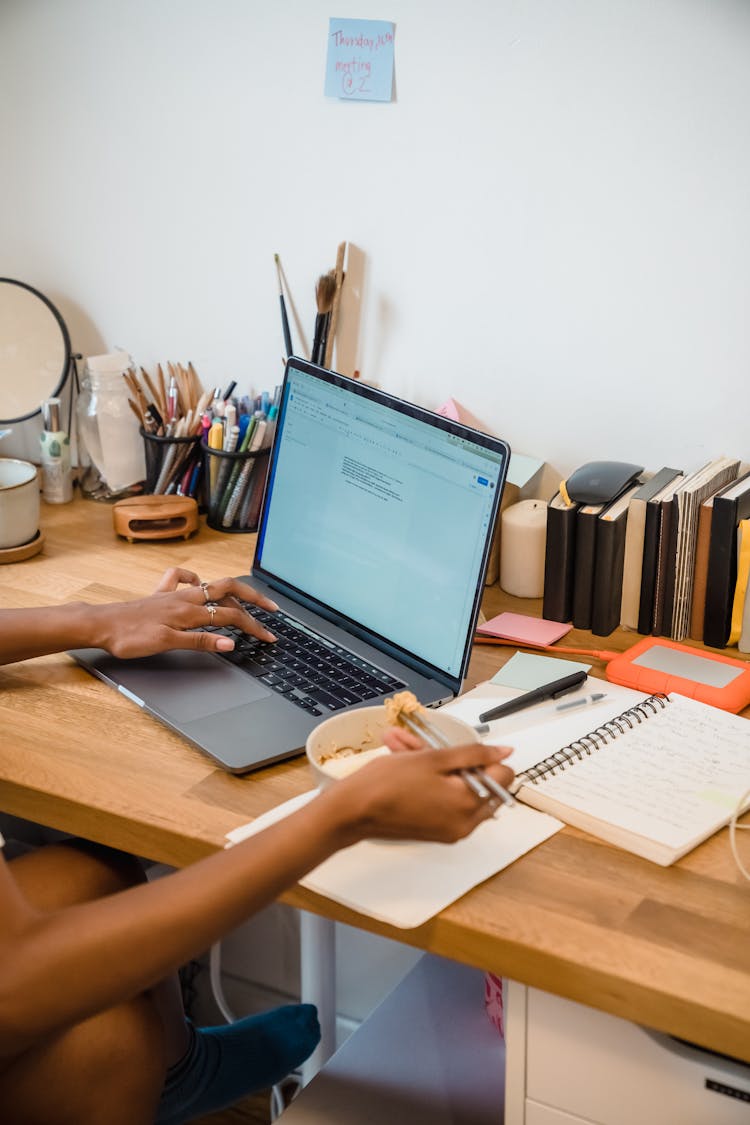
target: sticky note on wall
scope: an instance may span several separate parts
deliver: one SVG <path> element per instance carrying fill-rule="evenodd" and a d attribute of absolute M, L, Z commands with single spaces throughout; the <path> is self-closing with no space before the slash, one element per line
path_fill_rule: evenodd
<path fill-rule="evenodd" d="M 384 21 L 331 18 L 329 24 L 325 87 L 325 95 L 346 100 L 390 101 L 392 97 L 393 80 L 395 24 Z"/>

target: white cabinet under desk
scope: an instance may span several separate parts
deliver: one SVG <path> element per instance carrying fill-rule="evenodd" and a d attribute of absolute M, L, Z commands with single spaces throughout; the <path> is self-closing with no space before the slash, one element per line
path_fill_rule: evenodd
<path fill-rule="evenodd" d="M 746 1125 L 750 1120 L 750 1066 L 694 1047 L 610 1015 L 509 980 L 505 988 L 506 1085 L 505 1092 L 505 1125 L 720 1125 Z"/>
<path fill-rule="evenodd" d="M 484 1008 L 484 974 L 479 970 L 445 959 L 426 954 L 337 1051 L 280 1117 L 283 1125 L 502 1125 L 503 1047 L 499 1033 L 491 1023 Z"/>

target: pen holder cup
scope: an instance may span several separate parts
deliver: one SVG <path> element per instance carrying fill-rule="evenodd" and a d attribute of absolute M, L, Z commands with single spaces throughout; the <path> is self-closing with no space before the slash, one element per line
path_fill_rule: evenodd
<path fill-rule="evenodd" d="M 203 466 L 201 455 L 201 435 L 182 437 L 157 436 L 147 432 L 141 428 L 145 452 L 146 474 L 145 491 L 149 494 L 177 493 L 196 498 L 200 497 L 200 482 Z"/>
<path fill-rule="evenodd" d="M 204 500 L 207 513 L 206 522 L 209 527 L 224 532 L 254 532 L 257 527 L 268 467 L 269 451 L 247 452 L 229 452 L 204 446 Z"/>

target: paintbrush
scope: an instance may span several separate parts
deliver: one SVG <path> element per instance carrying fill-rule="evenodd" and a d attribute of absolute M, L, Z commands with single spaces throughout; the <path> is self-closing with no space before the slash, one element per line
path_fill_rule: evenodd
<path fill-rule="evenodd" d="M 329 271 L 328 273 L 320 276 L 316 286 L 316 302 L 317 310 L 314 337 L 311 358 L 312 362 L 320 365 L 324 363 L 326 333 L 335 294 L 336 280 L 334 271 Z"/>
<path fill-rule="evenodd" d="M 335 333 L 337 328 L 341 291 L 344 279 L 344 260 L 347 243 L 343 242 L 338 245 L 334 275 L 335 288 L 331 311 L 326 332 L 323 366 L 327 368 L 331 368 Z"/>
<path fill-rule="evenodd" d="M 141 365 L 141 376 L 151 396 L 151 400 L 157 404 L 162 414 L 166 413 L 166 404 L 162 403 L 158 389 L 150 377 L 145 369 Z"/>
<path fill-rule="evenodd" d="M 157 364 L 157 375 L 159 387 L 159 396 L 158 401 L 159 407 L 164 417 L 166 417 L 167 411 L 167 387 L 165 378 L 161 364 Z"/>
<path fill-rule="evenodd" d="M 279 296 L 281 315 L 282 327 L 287 357 L 293 354 L 292 342 L 283 289 L 281 265 L 279 256 L 277 253 L 273 255 L 277 270 L 279 289 Z"/>

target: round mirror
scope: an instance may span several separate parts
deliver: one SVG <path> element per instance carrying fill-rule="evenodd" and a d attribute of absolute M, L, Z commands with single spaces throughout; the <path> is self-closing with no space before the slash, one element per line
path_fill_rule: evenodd
<path fill-rule="evenodd" d="M 30 286 L 15 280 L 0 278 L 0 423 L 17 423 L 38 414 L 45 399 L 59 395 L 68 375 L 70 363 L 70 342 L 66 326 L 57 310 L 48 299 Z"/>

